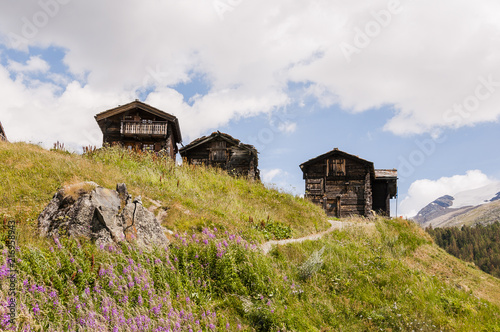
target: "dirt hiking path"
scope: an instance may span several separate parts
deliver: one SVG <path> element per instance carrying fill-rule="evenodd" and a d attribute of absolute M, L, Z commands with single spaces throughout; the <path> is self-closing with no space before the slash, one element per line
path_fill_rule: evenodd
<path fill-rule="evenodd" d="M 269 241 L 264 243 L 260 246 L 265 255 L 271 250 L 274 245 L 283 245 L 291 243 L 299 243 L 308 240 L 316 240 L 333 231 L 333 230 L 337 230 L 341 229 L 345 227 L 351 226 L 355 223 L 349 222 L 345 222 L 330 220 L 327 221 L 332 225 L 328 230 L 303 237 L 294 239 L 276 240 Z"/>

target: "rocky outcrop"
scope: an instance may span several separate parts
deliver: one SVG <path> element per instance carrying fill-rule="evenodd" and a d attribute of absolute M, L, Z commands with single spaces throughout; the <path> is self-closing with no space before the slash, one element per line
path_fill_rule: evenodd
<path fill-rule="evenodd" d="M 129 195 L 125 184 L 118 184 L 116 190 L 104 188 L 92 182 L 84 182 L 60 189 L 54 196 L 52 200 L 39 216 L 38 221 L 38 227 L 42 236 L 67 236 L 85 237 L 95 241 L 97 245 L 127 241 L 134 241 L 141 245 L 165 245 L 169 243 L 165 235 L 166 229 L 161 226 L 154 214 L 146 209 L 142 204 L 140 196 L 134 199 Z"/>

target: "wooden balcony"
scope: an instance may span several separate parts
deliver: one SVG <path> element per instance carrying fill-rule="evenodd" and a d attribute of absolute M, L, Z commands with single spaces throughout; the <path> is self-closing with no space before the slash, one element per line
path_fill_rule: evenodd
<path fill-rule="evenodd" d="M 123 135 L 142 135 L 163 136 L 167 136 L 168 131 L 167 122 L 156 122 L 150 121 L 152 122 L 130 121 L 121 121 L 121 128 L 120 133 Z"/>

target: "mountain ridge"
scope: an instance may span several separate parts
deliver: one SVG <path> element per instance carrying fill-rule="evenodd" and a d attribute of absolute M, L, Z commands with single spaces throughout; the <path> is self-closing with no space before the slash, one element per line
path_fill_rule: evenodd
<path fill-rule="evenodd" d="M 500 188 L 500 182 L 496 182 L 489 185 L 482 187 L 460 192 L 453 195 L 445 195 L 438 198 L 421 209 L 415 217 L 410 218 L 423 227 L 451 227 L 456 226 L 492 223 L 500 219 Z"/>

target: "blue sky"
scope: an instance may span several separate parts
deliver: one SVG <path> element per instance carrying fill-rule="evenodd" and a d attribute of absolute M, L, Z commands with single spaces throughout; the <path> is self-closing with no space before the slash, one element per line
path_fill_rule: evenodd
<path fill-rule="evenodd" d="M 409 216 L 437 197 L 487 185 L 500 179 L 500 153 L 496 147 L 500 137 L 500 16 L 500 3 L 492 0 L 480 2 L 441 0 L 441 7 L 429 0 L 418 1 L 378 0 L 349 2 L 340 0 L 320 1 L 276 0 L 271 3 L 264 1 L 190 0 L 98 1 L 92 0 L 27 0 L 22 2 L 4 1 L 0 7 L 0 119 L 10 140 L 41 143 L 48 148 L 57 140 L 78 152 L 83 145 L 100 145 L 102 136 L 92 115 L 138 98 L 179 118 L 185 144 L 198 137 L 219 129 L 260 150 L 260 167 L 264 181 L 296 194 L 302 194 L 305 187 L 298 164 L 336 147 L 374 162 L 376 168 L 398 168 L 400 176 L 398 213 Z"/>

